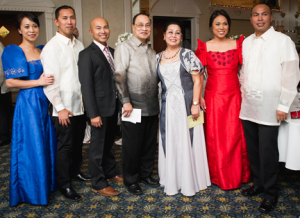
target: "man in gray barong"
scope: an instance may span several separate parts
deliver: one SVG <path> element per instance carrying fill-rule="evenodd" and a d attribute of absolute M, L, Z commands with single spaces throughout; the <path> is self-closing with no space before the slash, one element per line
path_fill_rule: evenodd
<path fill-rule="evenodd" d="M 124 183 L 129 192 L 136 195 L 143 194 L 143 191 L 137 182 L 142 182 L 151 187 L 159 187 L 159 182 L 151 177 L 154 165 L 155 151 L 156 153 L 159 106 L 158 99 L 158 81 L 156 69 L 156 52 L 151 48 L 151 44 L 148 39 L 151 33 L 151 22 L 148 15 L 141 13 L 134 16 L 132 27 L 134 34 L 132 38 L 118 45 L 114 54 L 114 62 L 115 70 L 114 77 L 119 94 L 119 97 L 123 106 L 123 111 L 122 113 L 124 117 L 129 117 L 134 109 L 141 109 L 141 123 L 134 123 L 122 121 L 122 136 L 123 140 L 122 149 L 122 164 Z"/>

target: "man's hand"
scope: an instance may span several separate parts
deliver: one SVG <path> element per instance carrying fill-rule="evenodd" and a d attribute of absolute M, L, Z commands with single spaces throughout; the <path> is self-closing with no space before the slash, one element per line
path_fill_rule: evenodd
<path fill-rule="evenodd" d="M 124 117 L 129 117 L 133 109 L 131 103 L 128 102 L 128 103 L 123 104 L 123 111 L 122 115 L 124 115 Z"/>
<path fill-rule="evenodd" d="M 66 109 L 64 109 L 58 112 L 59 124 L 65 127 L 68 127 L 68 124 L 71 124 L 69 117 L 69 114 L 73 116 L 74 116 L 74 114 L 68 110 Z"/>
<path fill-rule="evenodd" d="M 100 116 L 98 116 L 94 118 L 91 118 L 91 125 L 95 126 L 93 127 L 99 127 L 100 129 L 103 124 Z"/>
<path fill-rule="evenodd" d="M 279 122 L 287 119 L 287 113 L 277 110 L 277 121 Z"/>

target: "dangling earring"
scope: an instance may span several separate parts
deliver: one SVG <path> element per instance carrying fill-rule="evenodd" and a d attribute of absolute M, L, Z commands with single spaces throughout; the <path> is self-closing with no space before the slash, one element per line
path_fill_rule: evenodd
<path fill-rule="evenodd" d="M 166 38 L 162 39 L 165 40 L 165 39 Z"/>

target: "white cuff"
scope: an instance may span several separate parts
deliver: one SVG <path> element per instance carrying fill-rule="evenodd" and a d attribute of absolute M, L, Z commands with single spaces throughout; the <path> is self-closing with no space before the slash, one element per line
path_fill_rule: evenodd
<path fill-rule="evenodd" d="M 281 104 L 279 104 L 277 108 L 277 110 L 287 113 L 289 112 L 289 107 L 285 106 Z"/>
<path fill-rule="evenodd" d="M 55 108 L 58 113 L 60 111 L 66 108 L 64 106 L 63 104 L 58 104 L 60 105 L 56 105 Z"/>

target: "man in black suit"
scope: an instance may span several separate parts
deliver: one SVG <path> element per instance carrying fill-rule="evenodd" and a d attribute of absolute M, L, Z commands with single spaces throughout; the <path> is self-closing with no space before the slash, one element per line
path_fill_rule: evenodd
<path fill-rule="evenodd" d="M 117 93 L 113 78 L 114 67 L 113 58 L 114 50 L 106 45 L 110 34 L 108 22 L 104 19 L 99 17 L 92 20 L 89 32 L 93 37 L 94 39 L 90 46 L 80 52 L 78 64 L 79 66 L 79 79 L 80 79 L 84 105 L 86 112 L 91 124 L 91 140 L 89 150 L 89 161 L 92 187 L 92 191 L 107 196 L 111 196 L 118 195 L 120 192 L 112 188 L 108 184 L 107 179 L 111 179 L 119 182 L 123 182 L 123 176 L 117 175 L 115 169 L 116 163 L 115 159 L 111 151 L 114 141 L 117 126 L 118 104 Z"/>

